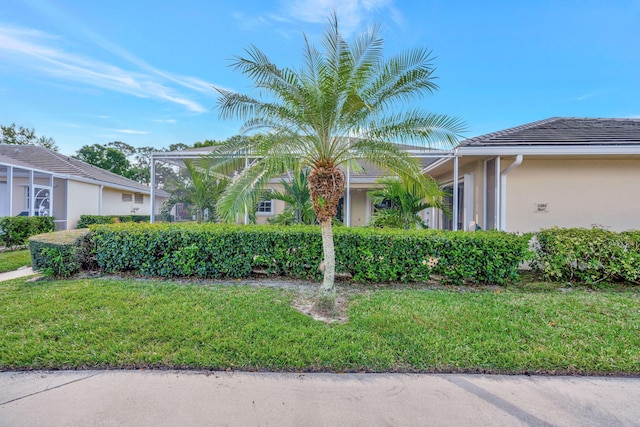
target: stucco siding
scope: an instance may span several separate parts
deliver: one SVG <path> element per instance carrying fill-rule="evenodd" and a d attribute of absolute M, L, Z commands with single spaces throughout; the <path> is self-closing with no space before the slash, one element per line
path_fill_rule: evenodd
<path fill-rule="evenodd" d="M 72 229 L 76 227 L 81 215 L 85 214 L 90 215 L 98 215 L 99 199 L 99 186 L 92 184 L 69 180 L 68 183 L 68 190 L 67 194 L 68 198 L 67 207 L 68 223 L 67 228 Z"/>
<path fill-rule="evenodd" d="M 104 187 L 102 197 L 102 215 L 150 215 L 150 195 L 138 193 L 132 191 L 109 188 L 110 187 Z M 140 197 L 142 197 L 142 203 L 136 203 L 136 194 Z M 130 200 L 123 201 L 123 194 L 130 196 Z M 156 214 L 162 204 L 162 200 L 157 203 L 158 207 Z"/>
<path fill-rule="evenodd" d="M 351 189 L 350 196 L 351 203 L 350 220 L 350 226 L 355 227 L 363 226 L 367 225 L 366 210 L 368 201 L 366 195 L 367 190 L 363 189 Z"/>
<path fill-rule="evenodd" d="M 527 159 L 525 155 L 522 165 L 512 171 L 507 177 L 507 230 L 523 232 L 534 231 L 555 226 L 564 227 L 590 227 L 594 225 L 603 226 L 616 231 L 632 229 L 640 229 L 640 198 L 636 196 L 636 189 L 640 187 L 640 160 L 608 159 L 583 160 L 579 159 L 547 160 Z"/>

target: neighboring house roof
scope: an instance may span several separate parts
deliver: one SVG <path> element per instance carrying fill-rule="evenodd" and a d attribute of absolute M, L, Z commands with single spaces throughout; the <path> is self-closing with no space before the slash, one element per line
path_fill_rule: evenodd
<path fill-rule="evenodd" d="M 94 181 L 98 184 L 129 189 L 133 191 L 150 194 L 150 187 L 132 180 L 73 158 L 42 147 L 22 145 L 0 144 L 0 162 L 21 168 L 33 169 L 66 178 L 84 181 Z M 158 195 L 163 195 L 164 192 L 157 192 Z"/>
<path fill-rule="evenodd" d="M 458 147 L 497 146 L 576 145 L 635 145 L 640 144 L 640 119 L 604 118 L 587 118 L 555 117 L 512 128 L 475 137 L 462 141 Z"/>

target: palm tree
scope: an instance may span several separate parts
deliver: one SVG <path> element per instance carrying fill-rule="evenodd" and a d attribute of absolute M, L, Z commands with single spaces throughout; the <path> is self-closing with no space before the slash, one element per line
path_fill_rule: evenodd
<path fill-rule="evenodd" d="M 430 186 L 426 188 L 392 177 L 387 177 L 377 180 L 383 187 L 367 192 L 375 206 L 387 202 L 391 205 L 377 210 L 373 216 L 370 225 L 377 227 L 384 227 L 408 229 L 427 228 L 427 226 L 419 215 L 421 211 L 430 207 L 443 208 L 443 199 L 446 194 L 435 181 L 431 181 Z"/>
<path fill-rule="evenodd" d="M 174 206 L 180 203 L 185 203 L 195 207 L 197 223 L 201 223 L 205 218 L 205 213 L 208 213 L 208 219 L 215 222 L 218 218 L 217 211 L 217 203 L 229 180 L 223 176 L 215 173 L 209 168 L 200 166 L 192 161 L 185 160 L 185 168 L 188 174 L 185 180 L 174 179 L 168 186 L 167 190 L 171 193 L 169 198 L 164 203 L 162 209 L 162 214 L 168 214 Z"/>
<path fill-rule="evenodd" d="M 316 224 L 316 215 L 312 203 L 308 183 L 309 172 L 306 169 L 292 175 L 290 181 L 282 179 L 280 182 L 283 188 L 283 192 L 275 191 L 268 191 L 264 197 L 270 199 L 283 201 L 287 205 L 284 211 L 272 219 L 267 221 L 271 224 L 279 225 L 302 224 Z"/>
<path fill-rule="evenodd" d="M 409 101 L 436 90 L 430 50 L 416 48 L 385 60 L 382 53 L 383 40 L 379 36 L 379 26 L 372 27 L 349 44 L 340 34 L 337 16 L 332 14 L 322 41 L 322 52 L 312 45 L 306 37 L 302 68 L 296 69 L 279 67 L 254 45 L 246 50 L 247 57 L 235 56 L 232 67 L 250 79 L 263 96 L 258 98 L 217 88 L 219 112 L 221 119 L 236 118 L 243 120 L 242 133 L 259 132 L 263 137 L 246 140 L 246 144 L 226 142 L 215 148 L 213 155 L 233 163 L 240 157 L 249 156 L 253 159 L 244 170 L 233 179 L 219 202 L 220 210 L 232 218 L 247 209 L 257 188 L 263 188 L 270 178 L 292 170 L 309 169 L 309 188 L 313 206 L 322 231 L 324 262 L 324 277 L 320 296 L 334 293 L 335 259 L 332 224 L 340 198 L 345 190 L 345 168 L 358 169 L 357 160 L 365 160 L 417 185 L 427 185 L 427 180 L 421 173 L 417 160 L 392 141 L 433 146 L 442 142 L 448 146 L 454 145 L 463 126 L 459 119 L 406 107 Z"/>

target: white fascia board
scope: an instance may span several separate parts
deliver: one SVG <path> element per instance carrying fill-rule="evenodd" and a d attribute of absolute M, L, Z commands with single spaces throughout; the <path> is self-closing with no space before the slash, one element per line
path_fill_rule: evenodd
<path fill-rule="evenodd" d="M 516 155 L 571 155 L 575 156 L 584 155 L 636 155 L 640 154 L 640 145 L 621 145 L 601 146 L 595 145 L 593 146 L 519 146 L 485 147 L 460 147 L 456 153 L 460 156 L 470 155 L 483 156 Z"/>

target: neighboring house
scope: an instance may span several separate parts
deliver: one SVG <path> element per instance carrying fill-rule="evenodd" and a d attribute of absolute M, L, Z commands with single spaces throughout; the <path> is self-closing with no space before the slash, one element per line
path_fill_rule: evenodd
<path fill-rule="evenodd" d="M 386 174 L 380 169 L 364 163 L 360 172 L 346 171 L 347 185 L 344 197 L 339 202 L 337 218 L 346 226 L 364 226 L 368 224 L 376 208 L 369 198 L 367 192 L 379 186 L 375 181 Z M 152 177 L 155 163 L 159 161 L 182 167 L 184 160 L 196 160 L 210 154 L 212 147 L 205 147 L 171 152 L 160 152 L 152 154 Z M 284 211 L 285 207 L 284 202 L 277 200 L 269 200 L 260 203 L 257 207 L 256 214 L 258 224 L 266 223 L 267 219 L 275 216 Z M 441 151 L 425 150 L 424 148 L 404 145 L 403 148 L 410 152 L 413 156 L 418 157 L 424 166 L 432 162 L 434 158 L 439 158 L 450 155 Z M 288 179 L 285 177 L 273 179 L 268 187 L 282 192 L 281 186 L 279 183 L 281 179 Z M 423 218 L 428 225 L 430 211 L 426 209 L 423 213 Z M 249 156 L 246 160 L 247 164 L 253 160 Z M 246 218 L 241 218 L 239 222 L 247 222 Z"/>
<path fill-rule="evenodd" d="M 468 229 L 471 220 L 484 229 L 497 229 L 516 232 L 527 232 L 555 226 L 564 227 L 583 227 L 600 226 L 616 231 L 640 228 L 640 198 L 637 193 L 640 186 L 640 119 L 564 118 L 552 118 L 465 140 L 451 153 L 452 157 L 434 161 L 423 170 L 451 189 L 453 216 L 449 219 L 439 213 L 433 213 L 432 227 L 449 229 Z"/>
<path fill-rule="evenodd" d="M 57 231 L 75 228 L 81 214 L 102 215 L 149 215 L 151 211 L 150 187 L 59 153 L 38 146 L 10 145 L 0 144 L 0 216 L 11 216 L 24 215 L 28 216 L 49 215 L 54 217 Z M 155 214 L 159 213 L 160 205 L 167 196 L 166 191 L 156 190 Z"/>

